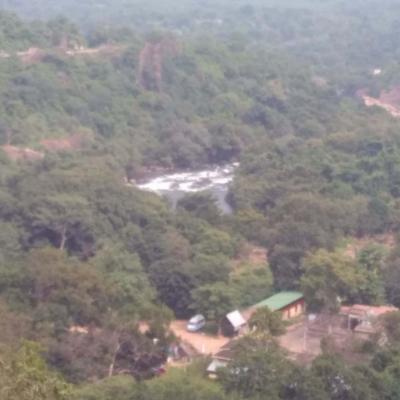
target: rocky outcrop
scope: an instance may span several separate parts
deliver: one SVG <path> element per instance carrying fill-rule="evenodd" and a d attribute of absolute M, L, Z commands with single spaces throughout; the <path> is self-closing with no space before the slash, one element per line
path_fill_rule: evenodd
<path fill-rule="evenodd" d="M 47 151 L 51 152 L 68 151 L 77 150 L 81 148 L 86 138 L 80 134 L 75 134 L 67 138 L 57 139 L 46 139 L 41 141 L 40 143 Z"/>
<path fill-rule="evenodd" d="M 44 59 L 47 54 L 46 51 L 43 50 L 39 48 L 33 47 L 32 47 L 25 51 L 17 52 L 17 55 L 21 60 L 24 64 L 32 64 L 40 62 Z"/>
<path fill-rule="evenodd" d="M 25 64 L 34 64 L 42 62 L 49 56 L 54 55 L 73 57 L 90 57 L 98 56 L 113 57 L 119 55 L 127 47 L 108 44 L 106 44 L 101 46 L 93 48 L 89 48 L 77 45 L 72 48 L 65 48 L 61 46 L 57 48 L 47 49 L 46 50 L 36 47 L 32 47 L 24 51 L 20 51 L 15 53 L 10 53 L 0 50 L 0 59 L 9 59 L 15 56 L 21 60 Z"/>
<path fill-rule="evenodd" d="M 163 66 L 166 58 L 175 56 L 179 54 L 181 50 L 177 41 L 174 38 L 166 37 L 155 41 L 148 41 L 140 53 L 139 58 L 138 76 L 137 80 L 139 85 L 146 90 L 158 91 L 159 93 L 162 89 L 163 73 Z"/>
<path fill-rule="evenodd" d="M 23 148 L 9 145 L 5 145 L 1 147 L 6 154 L 11 160 L 16 161 L 35 161 L 40 160 L 44 158 L 44 153 L 28 148 Z"/>
<path fill-rule="evenodd" d="M 387 91 L 382 91 L 379 98 L 375 98 L 368 95 L 365 90 L 358 91 L 358 95 L 363 99 L 365 105 L 368 107 L 376 106 L 382 108 L 392 115 L 392 116 L 396 118 L 400 118 L 400 85 Z"/>
<path fill-rule="evenodd" d="M 64 51 L 64 54 L 71 57 L 84 56 L 92 56 L 103 55 L 109 57 L 115 56 L 120 54 L 125 48 L 124 46 L 120 46 L 107 44 L 98 47 L 92 48 L 88 48 L 83 46 L 79 46 Z"/>
<path fill-rule="evenodd" d="M 45 152 L 34 150 L 30 148 L 24 148 L 16 146 L 9 145 L 5 145 L 1 146 L 3 150 L 10 159 L 14 161 L 35 161 L 40 160 L 44 158 L 46 152 L 78 151 L 83 146 L 86 141 L 90 140 L 90 137 L 86 134 L 77 133 L 66 138 L 58 139 L 45 139 L 40 142 L 40 144 L 45 150 Z"/>

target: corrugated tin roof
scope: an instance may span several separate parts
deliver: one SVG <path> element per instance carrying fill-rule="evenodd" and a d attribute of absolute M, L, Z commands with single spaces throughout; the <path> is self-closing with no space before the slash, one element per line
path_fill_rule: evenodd
<path fill-rule="evenodd" d="M 213 373 L 217 372 L 218 369 L 226 367 L 228 364 L 229 363 L 220 360 L 214 359 L 208 367 L 206 372 Z"/>
<path fill-rule="evenodd" d="M 274 295 L 262 301 L 254 306 L 254 308 L 268 307 L 272 311 L 276 311 L 280 310 L 293 303 L 303 298 L 303 294 L 301 292 L 291 291 L 284 291 L 286 292 L 281 292 Z"/>
<path fill-rule="evenodd" d="M 377 317 L 384 314 L 391 312 L 398 311 L 397 307 L 391 306 L 373 306 L 358 304 L 350 306 L 342 306 L 340 312 L 340 313 L 345 315 L 366 316 L 371 315 L 369 316 Z"/>
<path fill-rule="evenodd" d="M 246 324 L 246 320 L 243 317 L 238 310 L 236 310 L 226 315 L 226 317 L 233 327 L 235 329 L 237 329 Z"/>
<path fill-rule="evenodd" d="M 214 353 L 213 359 L 218 359 L 222 361 L 228 361 L 232 359 L 234 353 L 234 349 L 237 343 L 237 340 L 231 340 L 219 349 L 219 350 L 215 355 Z"/>

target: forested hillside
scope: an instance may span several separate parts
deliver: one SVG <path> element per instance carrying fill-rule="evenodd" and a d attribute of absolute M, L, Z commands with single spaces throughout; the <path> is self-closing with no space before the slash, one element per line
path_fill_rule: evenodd
<path fill-rule="evenodd" d="M 382 108 L 366 106 L 363 95 L 375 98 L 400 85 L 399 51 L 400 7 L 397 1 L 254 1 L 162 2 L 122 1 L 2 1 L 0 17 L 0 328 L 0 398 L 8 400 L 77 400 L 202 399 L 398 399 L 399 335 L 397 315 L 386 321 L 387 341 L 383 347 L 369 346 L 362 365 L 348 366 L 325 345 L 324 353 L 305 371 L 287 359 L 271 338 L 247 338 L 238 347 L 235 362 L 215 383 L 204 379 L 204 359 L 186 370 L 175 370 L 151 381 L 168 355 L 167 348 L 177 340 L 169 330 L 170 321 L 202 312 L 209 319 L 211 330 L 228 311 L 252 305 L 281 289 L 304 290 L 310 311 L 334 310 L 337 302 L 400 305 L 398 230 L 400 222 L 400 120 Z M 208 193 L 193 194 L 180 201 L 174 211 L 164 199 L 126 184 L 156 172 L 191 170 L 240 161 L 228 198 L 234 213 L 224 216 Z M 253 260 L 247 252 L 256 245 L 263 248 L 267 258 Z M 345 252 L 357 239 L 368 245 L 351 257 Z M 378 245 L 376 236 L 389 239 Z"/>

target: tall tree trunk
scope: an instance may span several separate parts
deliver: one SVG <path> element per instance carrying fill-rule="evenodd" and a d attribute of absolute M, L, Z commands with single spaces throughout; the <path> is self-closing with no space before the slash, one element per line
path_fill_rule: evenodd
<path fill-rule="evenodd" d="M 115 350 L 113 355 L 112 362 L 109 367 L 108 376 L 108 377 L 112 377 L 114 372 L 115 364 L 117 356 L 121 346 L 120 343 L 118 343 Z"/>
<path fill-rule="evenodd" d="M 65 224 L 62 229 L 61 233 L 61 237 L 59 250 L 64 251 L 67 239 L 67 231 L 66 224 Z"/>
<path fill-rule="evenodd" d="M 6 145 L 10 145 L 11 144 L 12 132 L 10 129 L 7 129 L 6 134 Z"/>

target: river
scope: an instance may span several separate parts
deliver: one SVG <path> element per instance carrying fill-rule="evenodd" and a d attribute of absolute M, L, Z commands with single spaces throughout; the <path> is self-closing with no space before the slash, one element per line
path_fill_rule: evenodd
<path fill-rule="evenodd" d="M 143 181 L 139 181 L 135 183 L 139 189 L 155 193 L 168 199 L 174 209 L 179 200 L 189 193 L 193 193 L 205 191 L 210 192 L 215 199 L 218 206 L 223 213 L 228 214 L 232 212 L 230 205 L 226 202 L 226 196 L 228 192 L 230 183 L 233 181 L 235 171 L 240 163 L 233 163 L 222 166 L 217 166 L 207 169 L 195 171 L 185 171 L 157 176 Z"/>

